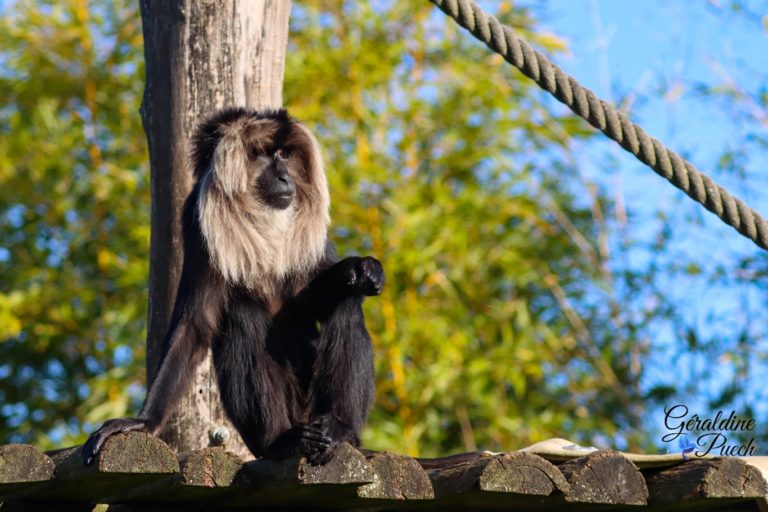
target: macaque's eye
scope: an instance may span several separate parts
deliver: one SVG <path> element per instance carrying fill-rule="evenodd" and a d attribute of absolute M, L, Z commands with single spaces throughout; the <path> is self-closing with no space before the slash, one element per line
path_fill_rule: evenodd
<path fill-rule="evenodd" d="M 289 148 L 286 148 L 282 147 L 284 148 L 279 148 L 276 153 L 278 157 L 282 159 L 286 159 L 289 158 L 291 153 Z"/>

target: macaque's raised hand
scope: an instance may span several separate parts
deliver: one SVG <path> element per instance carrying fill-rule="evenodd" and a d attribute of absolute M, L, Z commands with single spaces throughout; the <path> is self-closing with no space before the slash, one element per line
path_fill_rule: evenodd
<path fill-rule="evenodd" d="M 381 263 L 375 258 L 369 256 L 367 257 L 351 257 L 344 260 L 344 262 L 348 262 L 349 266 L 347 273 L 347 285 L 359 294 L 367 296 L 375 296 L 381 294 L 385 281 L 385 275 Z"/>

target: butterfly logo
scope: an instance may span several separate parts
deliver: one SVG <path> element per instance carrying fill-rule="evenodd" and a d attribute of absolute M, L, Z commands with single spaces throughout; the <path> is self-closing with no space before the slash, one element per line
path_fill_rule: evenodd
<path fill-rule="evenodd" d="M 683 435 L 678 438 L 678 444 L 681 451 L 684 462 L 689 460 L 687 454 L 692 452 L 697 446 L 689 440 L 687 435 Z"/>

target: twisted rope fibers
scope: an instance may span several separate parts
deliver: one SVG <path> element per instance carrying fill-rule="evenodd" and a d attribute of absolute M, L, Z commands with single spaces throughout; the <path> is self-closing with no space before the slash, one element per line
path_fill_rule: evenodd
<path fill-rule="evenodd" d="M 762 248 L 768 250 L 768 223 L 762 216 L 679 155 L 648 134 L 625 115 L 599 98 L 595 93 L 579 84 L 577 80 L 563 71 L 546 57 L 532 48 L 527 42 L 519 38 L 509 26 L 504 25 L 495 17 L 486 13 L 472 0 L 429 0 L 480 40 L 578 115 L 587 121 L 689 196 Z"/>

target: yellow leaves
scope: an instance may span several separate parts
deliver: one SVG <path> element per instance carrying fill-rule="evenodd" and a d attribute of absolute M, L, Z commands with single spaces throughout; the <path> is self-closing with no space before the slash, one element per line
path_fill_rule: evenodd
<path fill-rule="evenodd" d="M 97 265 L 99 269 L 104 269 L 112 262 L 116 261 L 115 255 L 108 250 L 104 247 L 99 247 L 97 250 Z"/>
<path fill-rule="evenodd" d="M 37 323 L 31 326 L 30 330 L 33 336 L 43 338 L 48 338 L 56 334 L 58 330 L 56 326 L 51 324 L 41 323 Z"/>
<path fill-rule="evenodd" d="M 115 368 L 91 380 L 91 392 L 78 409 L 78 413 L 87 423 L 98 424 L 110 418 L 126 416 L 129 408 L 130 398 L 123 388 L 115 384 L 124 380 L 127 376 L 124 368 Z"/>
<path fill-rule="evenodd" d="M 15 314 L 15 310 L 23 300 L 23 294 L 18 291 L 7 293 L 0 293 L 0 342 L 4 341 L 10 338 L 18 336 L 22 328 L 22 324 L 20 318 Z"/>
<path fill-rule="evenodd" d="M 15 375 L 3 385 L 4 398 L 9 404 L 23 403 L 29 411 L 46 411 L 45 415 L 20 416 L 14 431 L 38 432 L 41 438 L 58 424 L 76 425 L 83 417 L 74 410 L 90 387 L 99 388 L 89 412 L 103 401 L 110 403 L 92 414 L 110 416 L 124 411 L 132 397 L 126 390 L 131 374 L 107 371 L 115 364 L 130 364 L 132 375 L 142 375 L 141 353 L 146 311 L 146 288 L 149 233 L 149 190 L 145 141 L 137 111 L 143 86 L 141 49 L 131 44 L 140 40 L 137 4 L 123 0 L 112 2 L 90 1 L 97 8 L 88 12 L 89 3 L 63 2 L 14 2 L 0 21 L 0 50 L 3 62 L 0 96 L 5 107 L 0 114 L 0 124 L 6 129 L 0 140 L 0 240 L 0 341 L 0 367 L 7 365 Z M 8 418 L 0 412 L 0 438 L 9 434 Z M 115 353 L 126 352 L 126 342 L 136 349 L 136 357 L 115 358 Z M 98 52 L 83 47 L 86 40 L 99 42 Z M 77 430 L 69 428 L 68 442 L 76 443 Z M 103 384 L 92 376 L 97 374 L 106 380 Z"/>
<path fill-rule="evenodd" d="M 535 41 L 550 52 L 565 52 L 568 48 L 568 44 L 565 39 L 556 35 L 557 34 L 542 32 L 537 32 L 535 36 Z"/>

